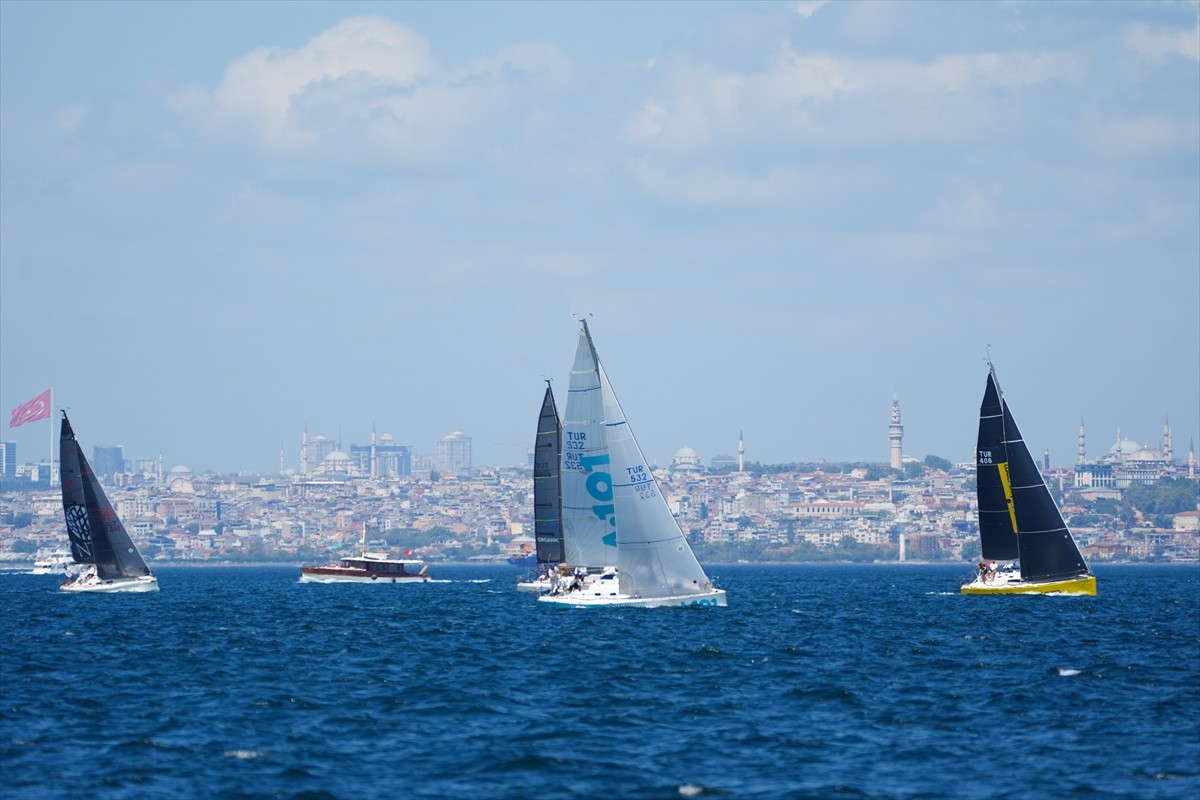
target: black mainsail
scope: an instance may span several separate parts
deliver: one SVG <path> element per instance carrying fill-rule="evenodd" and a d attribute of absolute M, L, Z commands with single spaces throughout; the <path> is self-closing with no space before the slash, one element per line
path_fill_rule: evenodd
<path fill-rule="evenodd" d="M 1088 569 L 1044 480 L 1018 428 L 996 380 L 994 368 L 989 362 L 989 373 L 981 407 L 977 448 L 977 491 L 979 524 L 983 559 L 1007 562 L 1019 558 L 1022 580 L 1039 581 L 1069 578 L 1087 574 Z"/>
<path fill-rule="evenodd" d="M 104 580 L 149 576 L 151 572 L 137 550 L 99 483 L 77 440 L 64 410 L 60 436 L 60 452 L 62 501 L 72 555 L 76 563 L 95 564 L 97 578 Z"/>
<path fill-rule="evenodd" d="M 560 563 L 563 559 L 563 536 L 560 463 L 562 432 L 561 424 L 550 385 L 548 381 L 539 417 L 534 452 L 534 527 L 537 564 Z"/>

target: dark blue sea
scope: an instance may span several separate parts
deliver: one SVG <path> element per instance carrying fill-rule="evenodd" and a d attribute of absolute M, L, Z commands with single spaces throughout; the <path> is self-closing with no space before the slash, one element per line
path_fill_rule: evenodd
<path fill-rule="evenodd" d="M 57 592 L 57 576 L 0 574 L 0 795 L 6 800 L 60 798 L 509 798 L 617 800 L 693 798 L 1200 798 L 1200 567 L 1101 567 L 1098 597 L 964 597 L 956 591 L 969 566 L 737 566 L 709 567 L 709 574 L 729 592 L 729 608 L 572 610 L 547 607 L 513 589 L 519 570 L 507 566 L 430 568 L 439 581 L 421 585 L 300 585 L 297 568 L 160 568 L 161 593 L 150 595 L 74 595 Z"/>

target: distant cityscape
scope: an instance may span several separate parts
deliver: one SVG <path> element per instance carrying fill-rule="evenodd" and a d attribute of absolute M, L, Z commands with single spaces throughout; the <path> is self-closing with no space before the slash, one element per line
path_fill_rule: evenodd
<path fill-rule="evenodd" d="M 145 556 L 151 561 L 292 562 L 316 560 L 357 546 L 364 535 L 375 546 L 408 550 L 428 561 L 500 561 L 532 552 L 532 463 L 508 466 L 474 466 L 471 436 L 456 430 L 438 441 L 434 455 L 416 455 L 410 445 L 385 434 L 348 446 L 305 429 L 300 434 L 298 469 L 289 468 L 282 448 L 278 475 L 195 474 L 182 464 L 165 471 L 162 457 L 127 460 L 120 446 L 94 446 L 91 461 L 117 511 Z M 932 455 L 921 461 L 904 454 L 900 402 L 893 401 L 888 435 L 889 459 L 882 463 L 766 465 L 748 462 L 740 435 L 736 454 L 715 454 L 706 467 L 698 453 L 685 446 L 654 474 L 677 520 L 702 561 L 880 560 L 889 561 L 969 560 L 978 556 L 973 463 L 954 464 Z M 1080 423 L 1075 465 L 1052 468 L 1046 452 L 1041 467 L 1088 561 L 1196 561 L 1200 556 L 1200 513 L 1197 509 L 1196 455 L 1190 442 L 1185 462 L 1176 459 L 1169 422 L 1164 422 L 1160 447 L 1140 444 L 1121 435 L 1098 457 L 1088 458 L 1085 427 Z M 0 562 L 26 562 L 66 547 L 61 505 L 49 459 L 19 465 L 14 442 L 0 443 Z M 1129 502 L 1140 496 L 1145 509 Z"/>

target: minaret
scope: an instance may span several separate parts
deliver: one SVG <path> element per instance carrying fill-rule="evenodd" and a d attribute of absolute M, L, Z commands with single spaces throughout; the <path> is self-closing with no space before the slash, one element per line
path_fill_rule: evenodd
<path fill-rule="evenodd" d="M 892 406 L 891 423 L 889 427 L 890 449 L 890 465 L 892 469 L 899 470 L 903 469 L 902 456 L 902 446 L 903 428 L 898 398 L 894 397 Z"/>
<path fill-rule="evenodd" d="M 308 469 L 308 446 L 307 423 L 305 421 L 302 437 L 300 473 L 302 475 L 307 475 Z"/>
<path fill-rule="evenodd" d="M 1194 440 L 1190 439 L 1189 442 L 1188 469 L 1188 475 L 1190 479 L 1196 479 L 1196 474 L 1195 470 L 1196 466 L 1196 458 L 1194 448 Z"/>
<path fill-rule="evenodd" d="M 1124 462 L 1124 455 L 1122 445 L 1122 439 L 1119 426 L 1117 427 L 1116 448 L 1117 458 L 1119 462 Z"/>
<path fill-rule="evenodd" d="M 745 453 L 743 434 L 741 430 L 739 430 L 738 457 L 738 469 L 739 473 L 744 472 L 744 451 Z"/>
<path fill-rule="evenodd" d="M 158 473 L 157 478 L 158 485 L 162 486 L 163 482 L 163 464 L 164 462 L 163 455 L 160 450 L 157 461 L 157 469 Z"/>
<path fill-rule="evenodd" d="M 1164 424 L 1163 441 L 1163 458 L 1169 463 L 1173 463 L 1173 452 L 1172 437 L 1168 418 L 1165 418 Z"/>
<path fill-rule="evenodd" d="M 370 447 L 370 476 L 372 480 L 378 478 L 377 469 L 376 440 L 376 429 L 375 422 L 373 419 Z"/>
<path fill-rule="evenodd" d="M 1084 464 L 1086 460 L 1085 435 L 1084 419 L 1081 417 L 1078 435 L 1078 441 L 1077 464 Z"/>
<path fill-rule="evenodd" d="M 279 474 L 283 476 L 285 469 L 284 452 L 284 448 L 283 443 L 281 443 L 279 459 Z"/>
<path fill-rule="evenodd" d="M 1050 469 L 1050 460 L 1049 451 L 1046 447 L 1043 454 L 1043 474 L 1048 474 Z"/>

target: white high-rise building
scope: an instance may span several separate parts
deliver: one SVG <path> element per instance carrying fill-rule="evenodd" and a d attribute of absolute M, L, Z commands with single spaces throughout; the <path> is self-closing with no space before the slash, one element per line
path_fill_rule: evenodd
<path fill-rule="evenodd" d="M 436 468 L 439 473 L 457 473 L 472 468 L 472 456 L 471 452 L 472 438 L 459 430 L 442 438 L 437 444 Z"/>

